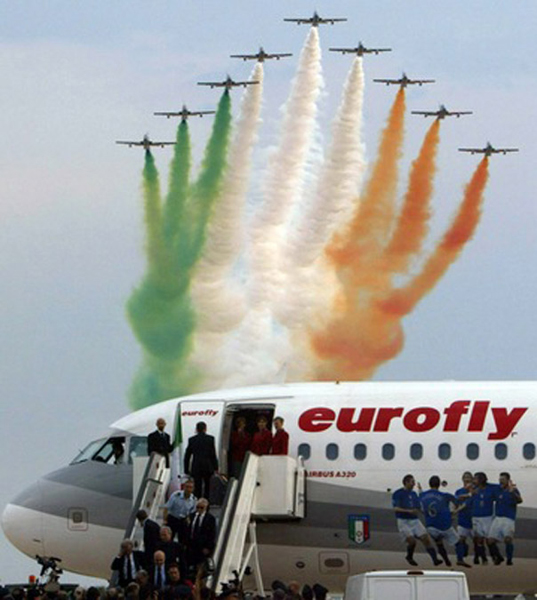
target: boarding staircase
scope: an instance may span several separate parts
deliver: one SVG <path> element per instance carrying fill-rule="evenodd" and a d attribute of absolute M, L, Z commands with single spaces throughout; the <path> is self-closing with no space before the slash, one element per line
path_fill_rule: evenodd
<path fill-rule="evenodd" d="M 247 574 L 253 574 L 258 595 L 263 597 L 263 584 L 259 561 L 256 525 L 257 519 L 264 522 L 302 519 L 305 515 L 305 495 L 306 473 L 302 457 L 294 458 L 286 456 L 260 456 L 248 452 L 239 479 L 233 478 L 229 480 L 225 499 L 217 517 L 219 523 L 217 541 L 212 560 L 213 565 L 208 583 L 217 594 L 224 590 L 227 585 L 241 583 Z M 134 468 L 134 485 L 135 499 L 124 537 L 132 540 L 136 548 L 143 548 L 143 530 L 136 518 L 137 512 L 142 509 L 146 510 L 149 518 L 158 522 L 162 522 L 162 512 L 171 478 L 170 470 L 166 465 L 166 458 L 153 452 L 143 469 L 144 462 Z"/>
<path fill-rule="evenodd" d="M 134 493 L 135 493 L 132 511 L 126 528 L 124 538 L 132 540 L 137 549 L 143 546 L 143 530 L 136 518 L 137 512 L 142 509 L 146 511 L 150 519 L 160 522 L 162 521 L 162 511 L 166 501 L 166 496 L 170 480 L 170 469 L 166 463 L 166 457 L 156 453 L 152 453 L 141 472 L 141 476 L 136 473 L 136 463 L 134 467 Z"/>
<path fill-rule="evenodd" d="M 246 574 L 252 573 L 254 577 L 258 596 L 264 596 L 264 589 L 259 561 L 256 528 L 256 519 L 267 521 L 305 518 L 305 470 L 302 458 L 295 459 L 287 456 L 258 456 L 248 452 L 239 480 L 231 479 L 228 488 L 220 518 L 218 539 L 213 557 L 214 570 L 209 580 L 209 586 L 218 594 L 228 585 L 242 582 Z"/>

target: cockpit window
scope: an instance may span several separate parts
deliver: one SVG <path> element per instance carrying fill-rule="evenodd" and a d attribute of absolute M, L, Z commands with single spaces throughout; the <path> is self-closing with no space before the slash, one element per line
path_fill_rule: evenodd
<path fill-rule="evenodd" d="M 100 448 L 101 448 L 107 439 L 103 438 L 91 442 L 74 458 L 71 464 L 75 464 L 79 463 L 84 462 L 91 459 Z"/>
<path fill-rule="evenodd" d="M 123 464 L 127 462 L 127 458 L 125 452 L 125 437 L 116 437 L 107 439 L 100 439 L 90 443 L 70 464 L 76 464 L 90 460 L 111 464 Z"/>
<path fill-rule="evenodd" d="M 123 464 L 127 462 L 127 458 L 125 452 L 125 437 L 116 437 L 108 439 L 105 443 L 91 459 L 95 461 L 111 464 Z"/>
<path fill-rule="evenodd" d="M 147 436 L 134 436 L 130 438 L 129 449 L 129 463 L 132 463 L 133 459 L 137 457 L 148 457 L 147 440 Z"/>

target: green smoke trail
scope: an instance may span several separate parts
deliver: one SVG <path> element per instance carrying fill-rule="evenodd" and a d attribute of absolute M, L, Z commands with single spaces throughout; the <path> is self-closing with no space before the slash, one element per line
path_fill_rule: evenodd
<path fill-rule="evenodd" d="M 189 181 L 191 165 L 191 143 L 187 120 L 182 120 L 177 129 L 176 143 L 172 162 L 170 166 L 169 187 L 168 193 L 164 209 L 164 237 L 168 245 L 172 245 L 176 243 L 176 239 L 181 227 L 181 221 L 189 191 Z"/>
<path fill-rule="evenodd" d="M 195 315 L 189 288 L 193 270 L 201 255 L 212 207 L 218 197 L 225 168 L 231 125 L 231 104 L 229 95 L 226 91 L 220 100 L 211 135 L 207 145 L 199 176 L 195 184 L 189 186 L 191 159 L 190 139 L 186 121 L 179 125 L 174 156 L 170 167 L 169 190 L 163 210 L 161 206 L 157 174 L 153 159 L 147 159 L 143 174 L 146 217 L 148 268 L 140 286 L 135 289 L 127 304 L 128 318 L 136 337 L 143 349 L 143 362 L 132 384 L 129 396 L 133 409 L 141 408 L 172 397 L 193 392 L 200 375 L 186 369 L 186 359 L 192 350 Z M 153 202 L 156 195 L 158 203 Z"/>
<path fill-rule="evenodd" d="M 180 254 L 183 258 L 185 267 L 191 268 L 199 259 L 204 246 L 206 231 L 212 208 L 219 194 L 226 165 L 226 160 L 231 128 L 231 98 L 229 93 L 226 89 L 219 102 L 211 135 L 205 151 L 199 176 L 191 188 L 191 192 L 187 208 L 188 214 L 185 222 L 190 225 L 187 237 L 188 243 L 188 248 L 180 247 Z"/>
<path fill-rule="evenodd" d="M 153 273 L 157 272 L 162 261 L 164 248 L 163 248 L 161 232 L 162 224 L 162 207 L 158 172 L 156 168 L 154 158 L 150 150 L 146 150 L 145 155 L 145 162 L 143 172 L 144 215 L 147 234 L 146 244 L 146 248 L 148 263 L 148 270 Z"/>

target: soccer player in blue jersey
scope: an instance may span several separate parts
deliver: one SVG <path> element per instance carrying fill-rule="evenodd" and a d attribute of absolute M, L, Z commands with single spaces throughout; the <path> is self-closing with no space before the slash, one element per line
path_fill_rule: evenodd
<path fill-rule="evenodd" d="M 439 553 L 447 566 L 451 566 L 451 562 L 449 558 L 444 544 L 444 540 L 451 545 L 455 547 L 457 558 L 457 565 L 468 568 L 472 567 L 464 561 L 465 546 L 452 524 L 453 513 L 451 507 L 458 507 L 459 503 L 457 499 L 454 495 L 439 490 L 441 481 L 439 477 L 435 475 L 429 479 L 429 483 L 430 489 L 420 493 L 419 497 L 425 518 L 425 524 L 430 537 L 435 541 Z"/>
<path fill-rule="evenodd" d="M 499 487 L 496 498 L 495 516 L 490 529 L 488 539 L 489 545 L 504 542 L 506 551 L 507 565 L 511 566 L 513 562 L 514 547 L 513 543 L 517 506 L 523 501 L 520 492 L 516 486 L 511 480 L 510 474 L 506 472 L 501 472 L 499 479 Z"/>
<path fill-rule="evenodd" d="M 477 472 L 474 476 L 474 487 L 472 499 L 472 522 L 477 555 L 486 563 L 486 558 L 485 541 L 495 565 L 501 564 L 504 560 L 495 542 L 489 539 L 489 534 L 494 516 L 494 507 L 499 489 L 499 485 L 489 484 L 486 474 L 482 472 Z"/>
<path fill-rule="evenodd" d="M 398 529 L 402 538 L 407 543 L 407 553 L 405 558 L 410 565 L 417 566 L 418 564 L 414 559 L 414 554 L 416 546 L 416 538 L 421 541 L 429 554 L 435 566 L 442 564 L 442 560 L 439 559 L 424 526 L 418 518 L 420 507 L 420 502 L 417 494 L 412 490 L 415 486 L 415 480 L 413 476 L 409 474 L 402 479 L 403 487 L 394 492 L 392 496 L 392 502 L 395 512 Z"/>
<path fill-rule="evenodd" d="M 469 552 L 467 540 L 473 539 L 474 535 L 472 527 L 472 508 L 473 474 L 467 470 L 462 476 L 463 487 L 455 491 L 455 496 L 460 504 L 459 510 L 457 514 L 457 532 L 464 546 L 464 556 L 467 556 Z M 474 564 L 479 564 L 479 558 L 475 550 L 475 542 L 474 544 Z"/>

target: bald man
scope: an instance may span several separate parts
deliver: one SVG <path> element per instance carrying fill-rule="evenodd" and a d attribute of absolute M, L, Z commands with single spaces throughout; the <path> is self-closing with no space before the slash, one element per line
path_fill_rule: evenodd
<path fill-rule="evenodd" d="M 156 422 L 157 430 L 148 435 L 148 455 L 150 455 L 154 452 L 165 457 L 167 468 L 169 465 L 169 455 L 173 449 L 169 434 L 165 432 L 166 422 L 164 418 L 159 418 Z"/>

